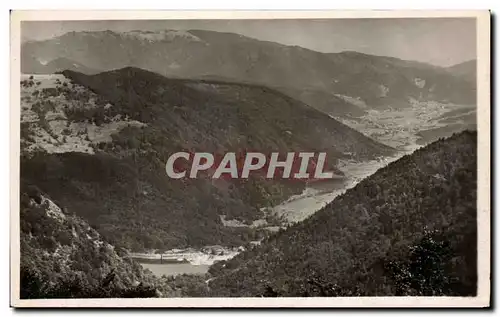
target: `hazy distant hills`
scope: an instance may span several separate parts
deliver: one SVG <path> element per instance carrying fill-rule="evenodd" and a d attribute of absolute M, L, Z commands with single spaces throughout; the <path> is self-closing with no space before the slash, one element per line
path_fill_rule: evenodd
<path fill-rule="evenodd" d="M 170 155 L 179 151 L 199 151 L 223 154 L 229 152 L 259 151 L 264 153 L 297 151 L 326 152 L 328 156 L 328 167 L 335 170 L 338 158 L 364 160 L 392 154 L 394 150 L 369 138 L 314 109 L 279 92 L 263 86 L 209 81 L 170 79 L 142 69 L 129 67 L 122 69 L 89 76 L 66 70 L 63 74 L 26 76 L 21 85 L 21 150 L 21 178 L 29 183 L 37 186 L 64 207 L 84 218 L 110 242 L 134 250 L 155 249 L 222 244 L 238 246 L 261 237 L 257 229 L 224 227 L 220 216 L 249 222 L 264 216 L 260 208 L 276 204 L 304 189 L 304 182 L 294 181 L 266 180 L 262 174 L 245 180 L 226 180 L 212 181 L 206 172 L 197 179 L 171 180 L 165 174 L 165 163 Z"/>
<path fill-rule="evenodd" d="M 35 58 L 28 58 L 24 60 L 21 65 L 21 72 L 31 74 L 51 74 L 62 71 L 67 70 L 72 70 L 80 72 L 86 74 L 94 74 L 100 72 L 96 70 L 89 68 L 82 64 L 68 59 L 63 57 L 59 57 L 43 64 Z"/>
<path fill-rule="evenodd" d="M 39 71 L 33 60 L 50 61 L 59 58 L 65 58 L 94 70 L 102 71 L 132 66 L 150 70 L 170 77 L 201 78 L 212 76 L 243 82 L 257 83 L 276 88 L 329 114 L 342 115 L 349 113 L 354 115 L 363 114 L 364 108 L 389 106 L 398 107 L 408 105 L 408 98 L 465 104 L 475 104 L 475 83 L 459 76 L 453 76 L 446 69 L 426 64 L 386 57 L 368 55 L 355 52 L 322 53 L 299 47 L 258 40 L 236 34 L 200 30 L 180 31 L 167 30 L 158 32 L 138 31 L 119 33 L 110 31 L 92 32 L 71 32 L 49 40 L 23 43 L 22 51 L 23 72 Z"/>
<path fill-rule="evenodd" d="M 454 75 L 458 77 L 465 78 L 474 83 L 476 82 L 477 62 L 476 60 L 472 60 L 470 61 L 464 62 L 447 68 L 448 71 Z"/>
<path fill-rule="evenodd" d="M 270 237 L 259 246 L 238 255 L 229 261 L 217 263 L 209 270 L 214 276 L 209 285 L 213 296 L 239 296 L 243 297 L 264 296 L 366 296 L 475 296 L 477 284 L 476 212 L 477 186 L 477 136 L 475 132 L 466 131 L 446 139 L 441 139 L 390 164 L 364 180 L 308 219 Z"/>
<path fill-rule="evenodd" d="M 23 182 L 21 186 L 20 213 L 20 249 L 21 255 L 20 294 L 21 298 L 108 297 L 119 297 L 133 294 L 137 296 L 156 296 L 155 290 L 137 287 L 141 282 L 153 282 L 152 274 L 146 274 L 138 263 L 123 257 L 124 253 L 102 239 L 101 235 L 92 228 L 82 219 L 64 210 L 45 193 L 40 191 L 36 186 L 30 186 Z"/>
<path fill-rule="evenodd" d="M 445 68 L 428 64 L 354 52 L 322 53 L 303 48 L 258 40 L 236 34 L 197 30 L 183 31 L 168 30 L 155 32 L 71 32 L 46 41 L 27 41 L 22 44 L 21 113 L 21 239 L 23 291 L 51 294 L 123 296 L 140 292 L 143 296 L 168 295 L 186 295 L 174 285 L 136 286 L 140 281 L 150 285 L 157 283 L 136 264 L 124 258 L 124 248 L 134 251 L 161 250 L 212 245 L 244 246 L 248 249 L 229 261 L 217 262 L 210 270 L 210 283 L 203 279 L 186 282 L 190 290 L 202 289 L 212 296 L 348 296 L 371 295 L 475 295 L 476 278 L 476 132 L 464 132 L 433 143 L 377 171 L 305 221 L 272 235 L 268 229 L 282 223 L 264 210 L 304 191 L 304 181 L 270 180 L 261 172 L 248 179 L 211 179 L 212 169 L 201 173 L 198 179 L 171 180 L 164 171 L 168 156 L 179 151 L 223 154 L 227 152 L 327 152 L 327 168 L 341 174 L 338 167 L 341 160 L 367 161 L 394 154 L 395 150 L 374 140 L 338 121 L 375 109 L 412 107 L 422 110 L 422 115 L 438 115 L 430 110 L 444 106 L 430 102 L 436 108 L 419 106 L 427 101 L 471 105 L 476 103 L 476 60 Z M 423 143 L 475 126 L 476 111 L 470 107 L 446 106 L 454 109 L 435 119 L 448 125 L 419 131 Z M 387 129 L 415 133 L 404 126 L 385 126 L 375 119 L 377 131 Z M 230 227 L 221 219 L 238 221 L 242 226 Z M 387 114 L 391 123 L 397 112 L 371 112 Z M 254 249 L 249 242 L 262 241 Z"/>

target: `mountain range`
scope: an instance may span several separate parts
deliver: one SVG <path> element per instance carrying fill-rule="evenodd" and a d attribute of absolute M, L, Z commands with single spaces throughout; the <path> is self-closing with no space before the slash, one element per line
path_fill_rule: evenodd
<path fill-rule="evenodd" d="M 72 61 L 68 64 L 82 65 L 80 72 L 88 74 L 131 66 L 153 71 L 168 77 L 212 79 L 260 84 L 277 89 L 331 115 L 362 115 L 366 109 L 409 106 L 411 98 L 424 101 L 429 100 L 447 103 L 472 104 L 476 102 L 475 83 L 468 80 L 476 70 L 468 66 L 465 74 L 432 65 L 389 57 L 368 55 L 356 52 L 322 53 L 296 46 L 290 46 L 255 39 L 236 34 L 201 30 L 178 31 L 174 30 L 142 31 L 120 32 L 107 31 L 91 32 L 70 32 L 58 37 L 42 41 L 31 41 L 22 44 L 22 69 L 24 73 L 39 73 L 40 62 L 46 63 L 61 58 Z"/>

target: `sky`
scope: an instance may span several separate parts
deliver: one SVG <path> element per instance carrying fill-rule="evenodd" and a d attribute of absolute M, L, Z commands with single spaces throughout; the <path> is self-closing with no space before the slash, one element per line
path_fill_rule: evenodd
<path fill-rule="evenodd" d="M 43 40 L 72 31 L 95 31 L 110 30 L 115 31 L 176 29 L 180 30 L 199 29 L 237 33 L 257 39 L 271 41 L 289 45 L 295 45 L 322 52 L 356 51 L 369 54 L 395 57 L 407 60 L 413 60 L 441 66 L 449 66 L 476 58 L 476 24 L 474 18 L 385 18 L 383 19 L 371 19 L 263 20 L 138 20 L 116 21 L 31 21 L 22 23 L 21 36 L 23 40 Z"/>

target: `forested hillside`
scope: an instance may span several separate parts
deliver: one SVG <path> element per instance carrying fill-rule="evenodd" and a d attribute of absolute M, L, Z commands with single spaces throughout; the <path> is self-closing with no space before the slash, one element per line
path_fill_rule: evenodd
<path fill-rule="evenodd" d="M 260 208 L 276 204 L 304 189 L 305 183 L 300 181 L 266 180 L 262 173 L 245 180 L 212 180 L 206 172 L 197 179 L 171 180 L 165 174 L 165 163 L 170 155 L 179 151 L 216 153 L 256 151 L 267 153 L 299 151 L 326 152 L 328 168 L 335 171 L 338 158 L 359 160 L 370 159 L 393 153 L 393 149 L 378 143 L 316 110 L 269 88 L 260 86 L 208 81 L 175 80 L 150 72 L 131 67 L 91 76 L 69 71 L 47 78 L 40 76 L 22 81 L 22 139 L 21 178 L 43 190 L 65 207 L 83 218 L 112 244 L 134 250 L 155 249 L 220 244 L 238 246 L 252 240 L 259 240 L 266 232 L 244 227 L 235 228 L 223 226 L 220 216 L 246 222 L 265 217 Z"/>
<path fill-rule="evenodd" d="M 477 278 L 476 216 L 477 182 L 477 133 L 466 131 L 446 139 L 441 139 L 390 164 L 364 180 L 308 219 L 270 237 L 260 245 L 226 262 L 217 263 L 209 270 L 214 277 L 208 285 L 214 296 L 385 296 L 424 295 L 472 296 L 476 294 Z"/>
<path fill-rule="evenodd" d="M 41 41 L 31 41 L 23 44 L 21 55 L 24 74 L 40 70 L 39 60 L 46 62 L 62 57 L 86 66 L 85 70 L 105 71 L 131 66 L 157 72 L 165 76 L 187 78 L 202 78 L 206 76 L 231 79 L 237 82 L 247 82 L 260 84 L 285 91 L 289 95 L 329 114 L 338 115 L 362 115 L 366 108 L 408 107 L 410 98 L 419 100 L 458 104 L 475 104 L 475 83 L 462 76 L 454 76 L 446 68 L 390 57 L 369 55 L 350 51 L 335 53 L 323 53 L 297 46 L 290 46 L 268 41 L 263 41 L 233 33 L 198 30 L 179 31 L 171 30 L 116 32 L 110 30 L 94 32 L 70 32 L 54 38 Z"/>
<path fill-rule="evenodd" d="M 62 208 L 54 201 L 38 188 L 23 181 L 21 185 L 20 216 L 20 299 L 59 298 L 139 298 L 195 296 L 208 296 L 208 290 L 202 276 L 155 277 L 149 270 L 144 270 L 140 264 L 129 258 L 126 250 L 111 245 L 85 221 L 67 209 Z"/>
<path fill-rule="evenodd" d="M 467 61 L 447 68 L 448 71 L 452 74 L 458 77 L 464 78 L 469 81 L 474 83 L 476 82 L 477 74 L 476 75 L 477 69 L 477 60 L 470 60 L 472 61 Z"/>
<path fill-rule="evenodd" d="M 162 295 L 155 290 L 155 283 L 152 275 L 145 273 L 140 265 L 129 259 L 123 258 L 124 251 L 116 248 L 103 240 L 101 236 L 82 219 L 64 211 L 53 201 L 36 187 L 23 182 L 21 187 L 20 224 L 21 261 L 20 266 L 20 298 L 114 297 L 126 297 L 130 296 L 145 297 L 154 297 Z"/>

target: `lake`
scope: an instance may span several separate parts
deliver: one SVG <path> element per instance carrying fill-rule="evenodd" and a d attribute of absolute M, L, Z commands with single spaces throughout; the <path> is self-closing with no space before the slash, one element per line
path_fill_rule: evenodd
<path fill-rule="evenodd" d="M 139 262 L 143 267 L 144 269 L 148 269 L 155 275 L 159 277 L 164 275 L 169 276 L 173 276 L 181 274 L 204 274 L 208 272 L 210 265 L 194 265 L 190 263 L 168 263 L 164 264 L 152 263 L 143 263 Z"/>

